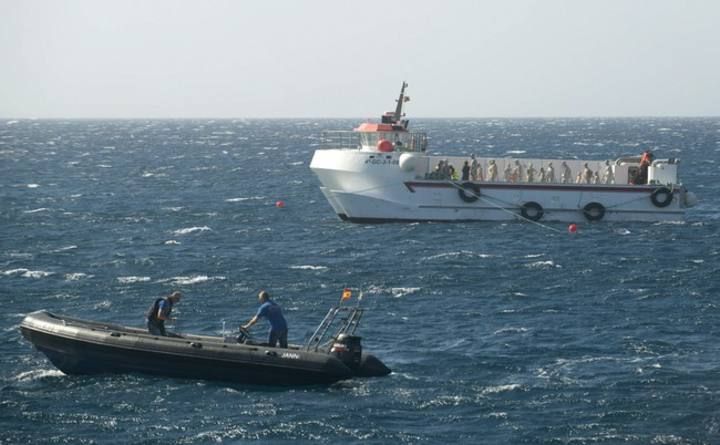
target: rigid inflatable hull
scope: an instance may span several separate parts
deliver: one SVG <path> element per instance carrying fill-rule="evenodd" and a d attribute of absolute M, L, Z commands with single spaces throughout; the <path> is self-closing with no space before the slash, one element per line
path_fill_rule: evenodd
<path fill-rule="evenodd" d="M 59 369 L 67 374 L 138 373 L 180 378 L 218 380 L 250 384 L 279 385 L 301 385 L 326 384 L 364 374 L 360 372 L 354 372 L 334 355 L 297 349 L 270 348 L 265 346 L 227 343 L 216 337 L 188 336 L 181 338 L 159 337 L 112 325 L 101 328 L 96 325 L 81 326 L 76 319 L 69 325 L 63 325 L 64 319 L 53 319 L 53 315 L 46 312 L 39 312 L 27 316 L 21 325 L 22 334 Z M 368 354 L 367 358 L 373 363 L 378 360 Z"/>

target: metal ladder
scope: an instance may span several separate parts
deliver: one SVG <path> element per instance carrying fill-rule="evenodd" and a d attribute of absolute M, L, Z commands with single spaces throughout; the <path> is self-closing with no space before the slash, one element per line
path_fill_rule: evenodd
<path fill-rule="evenodd" d="M 357 307 L 334 307 L 330 309 L 313 334 L 304 345 L 304 349 L 308 351 L 318 351 L 324 341 L 337 339 L 340 334 L 345 334 L 354 335 L 358 327 L 364 311 L 364 309 Z M 328 333 L 334 324 L 338 324 L 338 328 L 336 332 L 332 337 L 328 337 Z M 347 313 L 347 316 L 338 319 L 338 315 Z M 331 346 L 328 344 L 328 351 Z M 335 323 L 337 319 L 340 323 Z"/>

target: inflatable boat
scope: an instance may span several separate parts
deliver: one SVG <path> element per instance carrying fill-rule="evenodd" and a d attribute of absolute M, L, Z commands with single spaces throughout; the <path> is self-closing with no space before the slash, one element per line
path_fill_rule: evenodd
<path fill-rule="evenodd" d="M 327 384 L 355 377 L 371 377 L 387 375 L 391 372 L 378 358 L 362 351 L 361 338 L 355 334 L 364 310 L 358 307 L 333 307 L 327 314 L 305 345 L 291 345 L 287 348 L 269 347 L 264 343 L 252 340 L 246 330 L 231 336 L 211 336 L 187 334 L 164 336 L 150 335 L 146 330 L 62 316 L 43 310 L 28 314 L 20 324 L 21 333 L 59 369 L 66 374 L 139 373 L 179 378 L 217 380 L 248 384 L 279 385 L 300 385 Z"/>

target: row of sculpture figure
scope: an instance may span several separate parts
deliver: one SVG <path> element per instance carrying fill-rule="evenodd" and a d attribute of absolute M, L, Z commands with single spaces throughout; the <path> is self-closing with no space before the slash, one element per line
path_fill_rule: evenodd
<path fill-rule="evenodd" d="M 518 160 L 514 160 L 514 163 L 506 162 L 503 172 L 503 181 L 515 183 L 558 183 L 568 184 L 572 183 L 585 184 L 614 184 L 615 180 L 612 166 L 610 162 L 606 160 L 602 168 L 594 171 L 584 162 L 583 168 L 574 175 L 571 169 L 565 161 L 561 161 L 559 178 L 556 178 L 555 169 L 552 162 L 548 162 L 546 166 L 536 169 L 531 162 L 526 167 Z M 448 160 L 440 160 L 434 170 L 426 175 L 427 179 L 474 181 L 483 181 L 496 182 L 500 181 L 498 166 L 495 160 L 488 160 L 487 169 L 473 155 L 469 161 L 465 160 L 459 174 Z"/>

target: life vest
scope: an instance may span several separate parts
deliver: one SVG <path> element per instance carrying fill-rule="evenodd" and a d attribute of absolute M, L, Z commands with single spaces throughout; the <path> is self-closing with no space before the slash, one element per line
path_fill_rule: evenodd
<path fill-rule="evenodd" d="M 154 302 L 148 309 L 146 313 L 146 317 L 148 321 L 152 321 L 155 322 L 160 321 L 157 316 L 159 309 L 160 302 L 166 299 L 164 298 L 157 298 Z M 172 303 L 167 300 L 166 300 L 170 305 L 171 310 L 172 308 Z"/>

